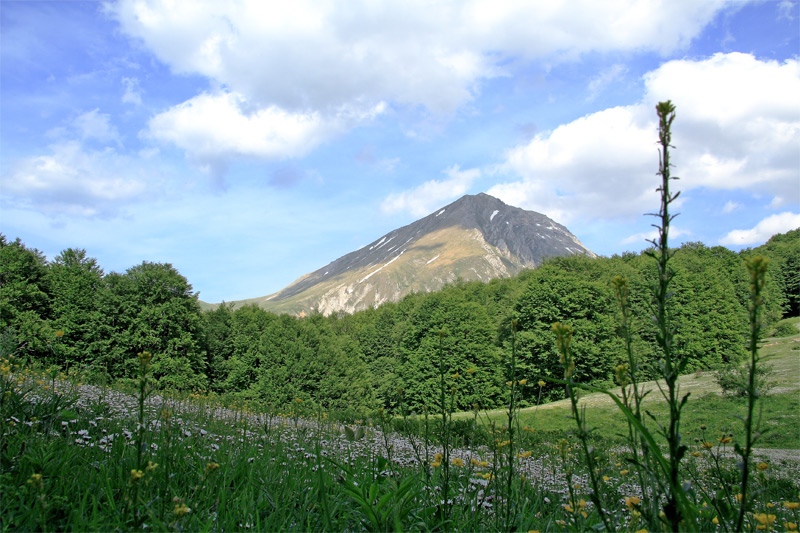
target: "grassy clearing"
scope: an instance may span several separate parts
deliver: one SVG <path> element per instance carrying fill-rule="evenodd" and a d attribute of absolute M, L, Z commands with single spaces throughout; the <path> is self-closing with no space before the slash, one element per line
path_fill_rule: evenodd
<path fill-rule="evenodd" d="M 771 386 L 770 395 L 761 403 L 763 436 L 758 443 L 759 448 L 800 449 L 800 334 L 788 337 L 765 339 L 761 350 L 762 364 L 770 366 L 769 382 Z M 735 433 L 741 429 L 741 418 L 745 408 L 745 399 L 724 397 L 712 371 L 681 376 L 678 381 L 682 392 L 692 393 L 683 415 L 682 424 L 690 443 L 704 435 L 716 438 L 723 434 Z M 575 427 L 571 417 L 569 399 L 520 409 L 520 424 L 543 434 L 541 440 L 550 440 Z M 588 394 L 580 398 L 579 406 L 586 406 L 589 425 L 599 430 L 604 440 L 622 442 L 627 431 L 625 420 L 607 396 L 602 394 Z M 656 381 L 642 384 L 650 393 L 645 400 L 645 406 L 658 420 L 663 420 L 667 412 Z M 492 410 L 479 418 L 485 424 L 504 420 L 505 410 Z M 453 419 L 466 420 L 473 417 L 473 413 L 454 413 Z M 786 321 L 800 324 L 800 318 L 793 318 Z"/>

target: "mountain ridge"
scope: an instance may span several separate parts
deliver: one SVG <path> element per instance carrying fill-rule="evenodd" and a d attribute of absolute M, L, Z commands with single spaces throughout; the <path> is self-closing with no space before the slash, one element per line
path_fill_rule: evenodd
<path fill-rule="evenodd" d="M 255 303 L 269 310 L 299 314 L 315 310 L 328 314 L 340 311 L 352 312 L 389 301 L 395 301 L 412 291 L 433 291 L 457 279 L 488 281 L 495 278 L 511 276 L 526 268 L 535 268 L 548 257 L 579 254 L 594 256 L 567 228 L 542 214 L 507 205 L 500 200 L 484 193 L 466 195 L 418 220 L 389 232 L 372 242 L 329 263 L 323 267 L 302 276 L 283 289 L 268 296 L 233 302 L 234 306 Z"/>

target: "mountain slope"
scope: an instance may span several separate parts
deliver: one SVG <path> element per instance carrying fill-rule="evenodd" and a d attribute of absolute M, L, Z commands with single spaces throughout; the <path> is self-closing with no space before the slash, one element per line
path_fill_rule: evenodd
<path fill-rule="evenodd" d="M 277 294 L 235 303 L 254 303 L 274 311 L 298 313 L 316 309 L 325 314 L 341 311 L 351 312 L 399 299 L 411 292 L 432 291 L 458 279 L 487 281 L 494 278 L 511 276 L 526 268 L 536 267 L 547 257 L 577 254 L 593 255 L 564 227 L 544 215 L 510 206 L 493 197 L 482 193 L 464 197 L 411 224 L 392 231 L 366 246 L 300 278 Z"/>

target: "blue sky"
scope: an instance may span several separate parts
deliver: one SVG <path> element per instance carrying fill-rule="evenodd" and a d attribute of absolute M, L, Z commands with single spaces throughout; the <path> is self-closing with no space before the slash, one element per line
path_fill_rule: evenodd
<path fill-rule="evenodd" d="M 67 247 L 85 248 L 107 272 L 122 271 L 144 260 L 172 263 L 210 303 L 272 294 L 299 277 L 466 194 L 486 192 L 516 206 L 541 212 L 566 226 L 592 251 L 604 255 L 644 249 L 653 219 L 642 215 L 658 209 L 655 103 L 669 98 L 677 105 L 673 157 L 682 195 L 672 234 L 674 242 L 696 241 L 738 249 L 764 243 L 772 234 L 800 227 L 800 8 L 797 1 L 687 0 L 440 1 L 202 1 L 34 2 L 2 0 L 0 12 L 0 232 L 52 257 Z"/>

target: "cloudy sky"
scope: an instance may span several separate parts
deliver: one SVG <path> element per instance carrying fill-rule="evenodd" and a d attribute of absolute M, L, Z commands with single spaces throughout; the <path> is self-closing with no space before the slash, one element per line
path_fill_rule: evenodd
<path fill-rule="evenodd" d="M 109 2 L 3 0 L 0 12 L 0 232 L 52 257 L 67 247 L 85 248 L 107 271 L 122 271 L 144 260 L 172 263 L 209 302 L 266 295 L 339 257 L 466 194 L 485 192 L 516 206 L 541 212 L 567 226 L 589 249 L 604 255 L 644 249 L 654 219 L 642 215 L 658 209 L 655 103 L 669 98 L 677 105 L 673 159 L 682 195 L 673 235 L 677 241 L 696 241 L 738 249 L 763 243 L 772 235 L 800 226 L 800 12 L 797 0 L 626 0 L 276 1 L 124 0 Z"/>

